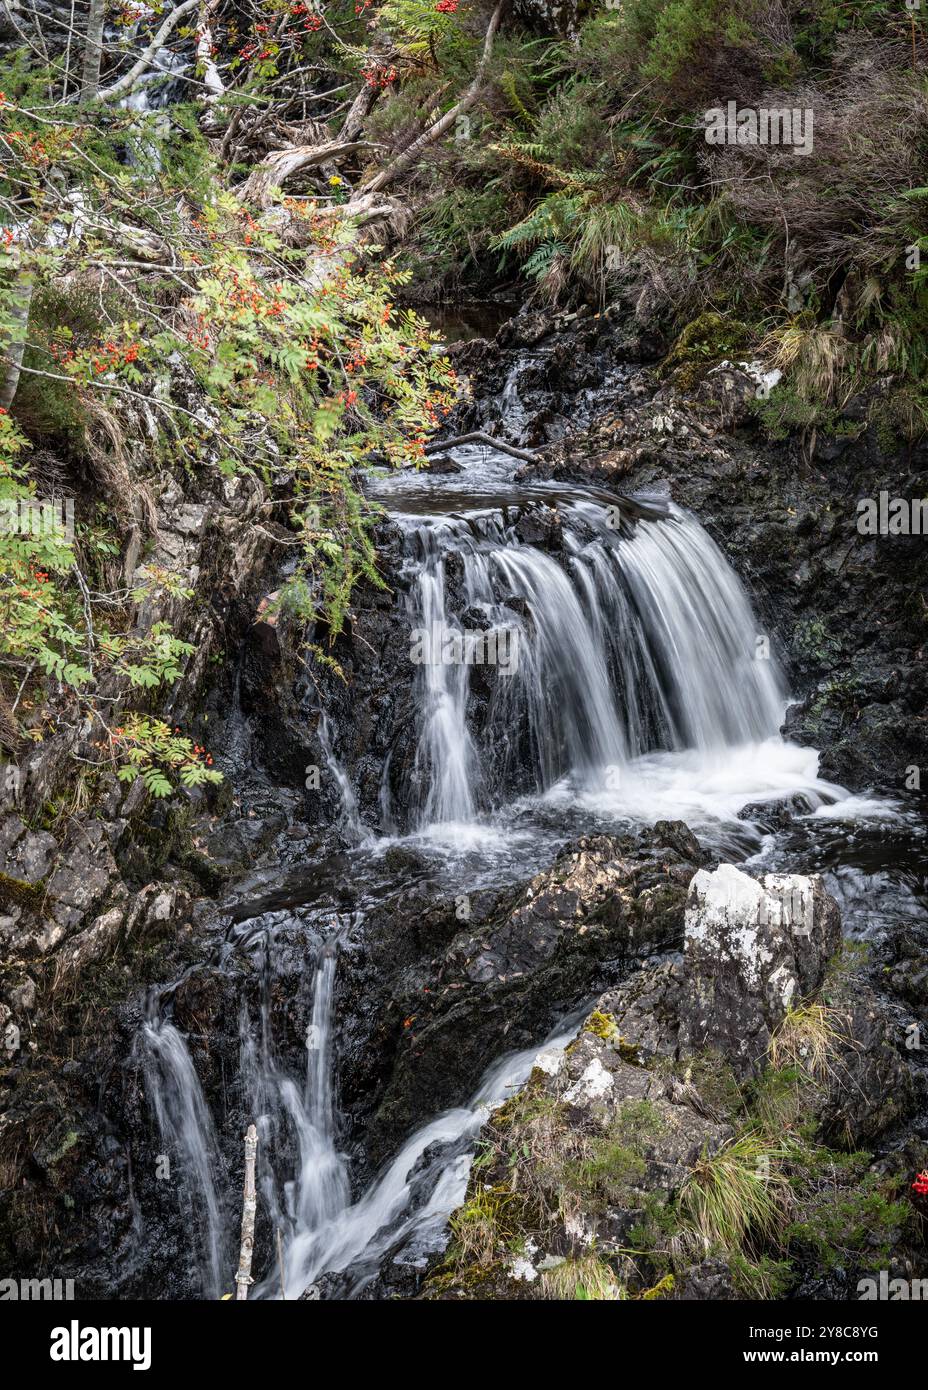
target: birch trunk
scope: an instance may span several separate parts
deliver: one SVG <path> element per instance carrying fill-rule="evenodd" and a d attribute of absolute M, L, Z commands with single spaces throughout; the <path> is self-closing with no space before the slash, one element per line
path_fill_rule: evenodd
<path fill-rule="evenodd" d="M 245 1138 L 245 1168 L 243 1208 L 239 1265 L 236 1277 L 236 1301 L 247 1300 L 248 1288 L 253 1282 L 251 1275 L 256 1214 L 256 1192 L 255 1175 L 257 1144 L 257 1131 L 254 1123 L 248 1127 Z"/>
<path fill-rule="evenodd" d="M 105 0 L 91 0 L 87 24 L 83 64 L 81 91 L 81 100 L 86 102 L 94 99 L 98 93 L 102 60 L 102 52 Z"/>

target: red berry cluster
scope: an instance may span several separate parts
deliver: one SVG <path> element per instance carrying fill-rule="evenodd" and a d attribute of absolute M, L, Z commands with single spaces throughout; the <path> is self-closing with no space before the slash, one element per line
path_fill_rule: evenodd
<path fill-rule="evenodd" d="M 386 68 L 375 66 L 361 68 L 361 75 L 369 87 L 376 87 L 385 88 L 397 80 L 397 72 L 395 67 Z"/>

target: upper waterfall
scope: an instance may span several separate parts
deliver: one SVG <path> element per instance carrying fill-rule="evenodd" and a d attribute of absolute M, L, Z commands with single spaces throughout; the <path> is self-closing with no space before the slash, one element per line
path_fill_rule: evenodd
<path fill-rule="evenodd" d="M 448 515 L 400 514 L 410 579 L 406 602 L 410 631 L 424 642 L 415 673 L 418 743 L 411 798 L 419 827 L 446 822 L 468 822 L 521 793 L 543 794 L 565 776 L 581 791 L 609 790 L 632 761 L 652 751 L 722 750 L 776 737 L 787 695 L 780 670 L 742 584 L 712 539 L 694 518 L 668 503 L 660 517 L 613 525 L 616 509 L 581 495 L 538 504 L 548 528 L 548 543 L 525 539 L 524 513 L 503 506 L 470 508 Z M 489 680 L 478 668 L 496 665 Z"/>

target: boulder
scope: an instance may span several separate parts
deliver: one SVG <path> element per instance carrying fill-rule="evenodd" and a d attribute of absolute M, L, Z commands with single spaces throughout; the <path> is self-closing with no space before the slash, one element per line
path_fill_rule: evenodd
<path fill-rule="evenodd" d="M 707 1047 L 720 1051 L 740 1075 L 752 1074 L 763 1065 L 770 1038 L 790 1008 L 821 985 L 827 963 L 840 944 L 840 912 L 817 876 L 768 874 L 759 881 L 727 863 L 710 872 L 701 869 L 691 882 L 686 913 L 683 970 L 686 985 L 680 1001 L 680 1047 L 694 1052 Z"/>

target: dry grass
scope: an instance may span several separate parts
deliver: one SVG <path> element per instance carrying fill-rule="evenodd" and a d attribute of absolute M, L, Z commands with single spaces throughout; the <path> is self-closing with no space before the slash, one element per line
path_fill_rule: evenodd
<path fill-rule="evenodd" d="M 543 1272 L 540 1283 L 541 1293 L 545 1299 L 563 1301 L 583 1300 L 600 1301 L 620 1301 L 627 1297 L 625 1290 L 618 1282 L 612 1268 L 593 1252 L 579 1257 L 566 1259 L 552 1269 Z"/>
<path fill-rule="evenodd" d="M 771 365 L 790 377 L 792 384 L 803 399 L 832 403 L 841 399 L 848 389 L 848 368 L 853 349 L 841 332 L 832 324 L 805 324 L 794 322 L 769 332 L 759 349 L 769 360 Z"/>
<path fill-rule="evenodd" d="M 818 1082 L 825 1081 L 832 1072 L 832 1058 L 836 1045 L 844 1040 L 843 1016 L 838 1010 L 820 1003 L 806 1003 L 790 1010 L 771 1039 L 769 1050 L 770 1064 L 776 1070 L 795 1067 L 805 1072 Z"/>
<path fill-rule="evenodd" d="M 788 1181 L 781 1168 L 787 1152 L 774 1146 L 761 1134 L 749 1131 L 711 1155 L 704 1155 L 690 1172 L 681 1191 L 680 1207 L 698 1241 L 706 1248 L 738 1249 L 749 1233 L 768 1238 L 784 1218 L 789 1202 Z"/>

